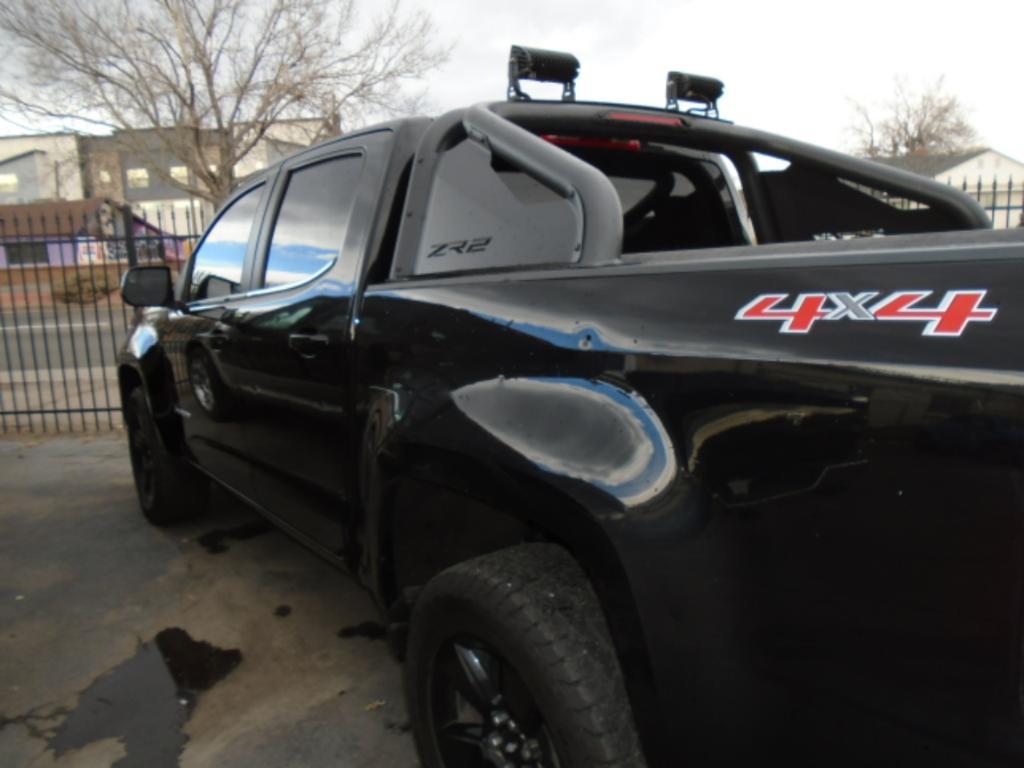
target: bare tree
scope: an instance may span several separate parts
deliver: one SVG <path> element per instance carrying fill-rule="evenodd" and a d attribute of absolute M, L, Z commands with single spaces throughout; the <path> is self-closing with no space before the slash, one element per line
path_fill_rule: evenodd
<path fill-rule="evenodd" d="M 437 43 L 433 23 L 426 13 L 403 14 L 398 0 L 392 0 L 375 19 L 358 25 L 355 0 L 0 0 L 0 24 L 13 43 L 7 68 L 25 71 L 25 78 L 4 78 L 0 86 L 0 113 L 55 120 L 110 130 L 131 154 L 147 159 L 151 170 L 169 184 L 217 204 L 232 190 L 238 167 L 283 119 L 316 118 L 320 121 L 312 139 L 336 133 L 372 115 L 400 112 L 417 98 L 403 88 L 447 60 L 447 46 Z M 189 169 L 188 178 L 172 174 L 165 159 L 169 155 Z"/>
<path fill-rule="evenodd" d="M 939 78 L 918 92 L 907 85 L 905 78 L 896 78 L 893 97 L 883 104 L 871 107 L 852 101 L 854 115 L 849 128 L 855 139 L 855 151 L 866 157 L 892 157 L 914 155 L 950 154 L 970 148 L 977 140 L 977 133 L 969 121 L 966 109 L 956 96 L 946 90 L 943 77 Z"/>

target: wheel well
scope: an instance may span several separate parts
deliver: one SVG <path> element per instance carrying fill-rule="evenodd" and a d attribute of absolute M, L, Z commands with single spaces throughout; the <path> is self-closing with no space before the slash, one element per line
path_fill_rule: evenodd
<path fill-rule="evenodd" d="M 384 573 L 384 592 L 386 601 L 401 600 L 407 590 L 421 587 L 434 576 L 452 565 L 526 541 L 538 540 L 538 536 L 522 520 L 445 488 L 421 481 L 411 480 L 400 485 L 393 500 L 390 530 L 390 566 Z"/>
<path fill-rule="evenodd" d="M 133 368 L 126 365 L 119 366 L 118 376 L 122 407 L 123 410 L 132 391 L 142 385 L 142 379 L 140 374 Z"/>
<path fill-rule="evenodd" d="M 146 393 L 150 408 L 165 448 L 172 451 L 177 451 L 183 443 L 183 435 L 180 419 L 174 412 L 174 381 L 172 369 L 166 359 L 160 359 L 157 363 L 141 370 L 131 365 L 121 365 L 118 370 L 118 379 L 123 408 L 132 392 L 137 388 L 142 387 Z"/>
<path fill-rule="evenodd" d="M 658 713 L 653 708 L 657 699 L 642 626 L 624 568 L 609 538 L 600 530 L 597 523 L 568 499 L 537 501 L 544 509 L 531 509 L 519 494 L 509 493 L 507 503 L 515 506 L 515 514 L 502 504 L 489 505 L 458 490 L 440 487 L 424 481 L 404 479 L 389 501 L 390 521 L 384 538 L 379 586 L 384 604 L 390 608 L 392 650 L 403 659 L 406 625 L 419 590 L 434 576 L 457 563 L 523 543 L 548 542 L 561 546 L 579 564 L 597 594 L 622 670 L 642 741 L 648 746 L 660 741 Z"/>

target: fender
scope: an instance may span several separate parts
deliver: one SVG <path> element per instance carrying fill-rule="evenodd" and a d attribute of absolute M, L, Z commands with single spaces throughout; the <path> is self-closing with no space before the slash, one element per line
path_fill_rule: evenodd
<path fill-rule="evenodd" d="M 128 393 L 136 386 L 143 386 L 165 450 L 178 454 L 183 450 L 184 443 L 181 417 L 173 410 L 176 402 L 175 381 L 172 366 L 160 341 L 152 313 L 163 310 L 148 310 L 131 333 L 118 357 L 118 380 L 123 403 L 127 402 Z"/>
<path fill-rule="evenodd" d="M 390 605 L 450 564 L 524 541 L 545 540 L 562 544 L 578 561 L 595 587 L 625 672 L 638 723 L 646 738 L 656 739 L 660 730 L 653 680 L 634 590 L 648 587 L 631 582 L 629 574 L 640 570 L 652 518 L 662 519 L 658 527 L 699 526 L 708 502 L 681 473 L 670 438 L 656 413 L 637 392 L 618 382 L 546 377 L 499 378 L 471 383 L 448 393 L 443 384 L 426 376 L 415 379 L 425 386 L 414 391 L 400 387 L 372 387 L 361 446 L 360 481 L 364 512 L 361 574 L 383 605 Z M 645 521 L 634 531 L 634 518 Z"/>

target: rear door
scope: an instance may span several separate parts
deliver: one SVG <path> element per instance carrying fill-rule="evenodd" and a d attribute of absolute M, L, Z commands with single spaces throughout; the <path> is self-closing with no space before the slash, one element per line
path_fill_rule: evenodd
<path fill-rule="evenodd" d="M 264 510 L 320 547 L 341 555 L 345 541 L 344 529 L 351 512 L 354 471 L 351 446 L 350 355 L 349 321 L 358 265 L 374 215 L 378 183 L 381 178 L 391 134 L 385 131 L 334 143 L 285 163 L 270 200 L 253 272 L 253 290 L 239 305 L 233 320 L 232 346 L 240 389 L 247 403 L 244 438 L 255 469 L 257 500 Z"/>

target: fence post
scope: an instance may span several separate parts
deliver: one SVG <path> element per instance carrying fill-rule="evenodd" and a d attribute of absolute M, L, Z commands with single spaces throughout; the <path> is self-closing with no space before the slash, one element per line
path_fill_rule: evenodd
<path fill-rule="evenodd" d="M 130 267 L 137 266 L 138 261 L 134 236 L 134 216 L 130 204 L 126 204 L 121 208 L 125 240 L 125 246 L 127 254 L 128 263 Z"/>

